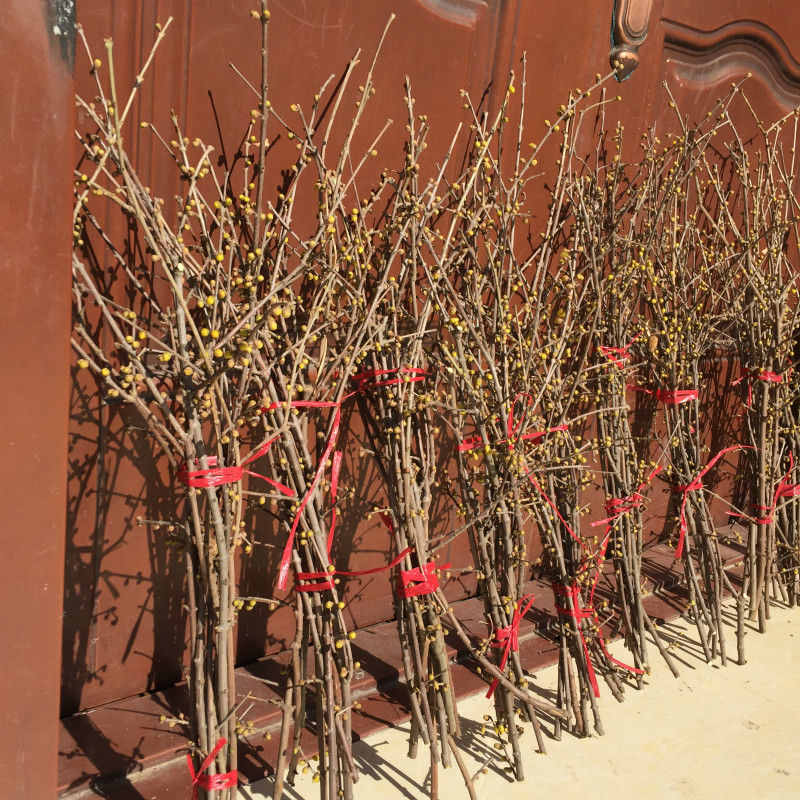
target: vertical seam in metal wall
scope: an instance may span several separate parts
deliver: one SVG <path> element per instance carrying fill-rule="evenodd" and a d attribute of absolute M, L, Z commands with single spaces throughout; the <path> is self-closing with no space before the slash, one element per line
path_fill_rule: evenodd
<path fill-rule="evenodd" d="M 505 92 L 505 83 L 511 68 L 516 48 L 520 9 L 520 0 L 496 0 L 494 7 L 494 34 L 492 38 L 493 47 L 486 84 L 491 86 L 490 94 L 487 105 L 490 114 L 494 114 L 499 105 L 498 92 Z M 510 27 L 511 31 L 511 42 L 507 50 L 508 56 L 505 64 L 499 64 L 502 54 L 507 51 L 503 42 Z M 508 26 L 507 21 L 511 13 L 507 10 L 510 3 L 515 5 L 513 25 Z"/>
<path fill-rule="evenodd" d="M 188 115 L 188 96 L 190 81 L 190 65 L 191 49 L 192 27 L 192 0 L 186 0 L 185 21 L 184 27 L 185 31 L 185 53 L 183 67 L 183 104 L 182 113 L 184 126 L 188 129 L 189 122 Z"/>

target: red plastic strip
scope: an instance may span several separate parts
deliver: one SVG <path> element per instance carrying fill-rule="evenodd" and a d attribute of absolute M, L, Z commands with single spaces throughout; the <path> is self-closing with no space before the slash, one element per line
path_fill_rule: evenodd
<path fill-rule="evenodd" d="M 557 506 L 543 489 L 531 471 L 528 468 L 524 463 L 523 467 L 529 480 L 556 515 L 568 533 L 584 552 L 587 562 L 591 555 L 583 541 L 573 530 L 561 514 Z"/>
<path fill-rule="evenodd" d="M 628 389 L 653 396 L 659 401 L 667 405 L 678 405 L 689 401 L 698 399 L 699 395 L 698 390 L 694 389 L 678 389 L 672 390 L 660 389 L 652 390 L 629 384 Z"/>
<path fill-rule="evenodd" d="M 319 591 L 333 588 L 333 579 L 334 575 L 353 577 L 379 573 L 391 569 L 396 566 L 414 549 L 408 546 L 390 562 L 382 566 L 353 571 L 335 570 L 312 572 L 299 572 L 295 575 L 297 580 L 317 580 L 324 579 L 319 583 L 295 586 L 296 591 L 303 592 Z"/>
<path fill-rule="evenodd" d="M 379 516 L 384 524 L 391 533 L 395 533 L 394 525 L 390 514 L 385 512 L 380 512 Z"/>
<path fill-rule="evenodd" d="M 331 476 L 330 492 L 332 503 L 332 517 L 327 539 L 327 551 L 329 557 L 331 549 L 337 521 L 338 480 L 340 472 L 342 459 L 342 455 L 341 451 L 337 451 L 333 454 Z"/>
<path fill-rule="evenodd" d="M 752 408 L 752 380 L 755 379 L 770 383 L 779 384 L 785 380 L 789 380 L 791 376 L 791 370 L 785 375 L 768 370 L 758 371 L 753 371 L 745 369 L 741 377 L 732 383 L 732 386 L 736 386 L 743 381 L 747 381 L 748 393 L 748 399 L 745 404 L 748 408 Z"/>
<path fill-rule="evenodd" d="M 615 365 L 620 368 L 624 368 L 625 364 L 624 362 L 631 359 L 632 355 L 628 347 L 615 347 L 599 345 L 597 347 L 597 351 Z"/>
<path fill-rule="evenodd" d="M 390 385 L 395 385 L 405 383 L 419 382 L 425 380 L 427 373 L 424 369 L 413 367 L 402 367 L 391 369 L 375 369 L 364 371 L 353 376 L 351 379 L 358 384 L 357 391 L 363 391 L 374 388 Z M 386 375 L 399 375 L 407 377 L 397 377 L 388 379 L 381 379 Z M 381 380 L 371 383 L 366 383 L 375 378 L 380 378 Z"/>
<path fill-rule="evenodd" d="M 197 488 L 205 488 L 233 483 L 241 480 L 244 473 L 263 480 L 274 487 L 283 494 L 290 497 L 294 497 L 295 493 L 291 488 L 264 475 L 245 469 L 246 465 L 258 459 L 268 451 L 275 439 L 275 437 L 266 442 L 249 456 L 240 466 L 218 467 L 218 460 L 216 456 L 209 456 L 207 459 L 210 469 L 189 471 L 186 463 L 182 464 L 178 471 L 178 480 L 186 486 Z"/>
<path fill-rule="evenodd" d="M 579 622 L 583 619 L 592 617 L 595 609 L 582 609 L 579 600 L 579 588 L 576 583 L 568 587 L 553 583 L 551 587 L 554 593 L 574 600 L 572 609 L 555 604 L 556 611 L 575 620 L 577 630 L 580 634 L 586 661 L 589 680 L 595 697 L 600 698 L 599 687 L 593 665 L 590 657 L 584 632 Z M 598 638 L 603 637 L 598 625 Z"/>
<path fill-rule="evenodd" d="M 689 484 L 672 487 L 671 491 L 683 494 L 680 509 L 680 530 L 678 543 L 675 550 L 675 559 L 681 558 L 685 539 L 688 528 L 685 511 L 689 493 L 693 491 L 704 489 L 703 478 L 726 453 L 743 449 L 754 449 L 752 446 L 735 445 L 723 449 L 716 454 Z"/>
<path fill-rule="evenodd" d="M 639 333 L 625 346 L 619 347 L 600 345 L 597 346 L 597 351 L 620 369 L 624 369 L 625 362 L 633 357 L 630 348 L 643 334 Z"/>
<path fill-rule="evenodd" d="M 273 402 L 267 407 L 262 407 L 262 412 L 269 412 L 281 407 L 304 408 L 333 408 L 334 413 L 330 436 L 309 488 L 299 504 L 283 552 L 278 575 L 278 589 L 285 589 L 295 537 L 304 510 L 320 481 L 328 460 L 332 455 L 331 492 L 334 504 L 331 523 L 327 539 L 328 554 L 329 556 L 337 520 L 337 511 L 335 505 L 342 456 L 340 452 L 333 453 L 340 432 L 341 414 L 341 402 L 325 401 L 289 401 L 285 403 Z M 363 391 L 382 386 L 404 382 L 417 382 L 425 379 L 427 372 L 420 368 L 403 367 L 394 369 L 365 371 L 352 377 L 358 385 L 356 390 L 342 398 L 345 400 Z M 407 378 L 400 377 L 368 383 L 373 378 L 399 374 L 412 376 Z"/>
<path fill-rule="evenodd" d="M 507 444 L 509 448 L 513 450 L 515 441 L 537 441 L 550 433 L 567 430 L 568 426 L 564 424 L 543 430 L 526 433 L 518 437 L 517 433 L 523 420 L 515 421 L 514 410 L 518 401 L 522 399 L 527 400 L 527 406 L 533 405 L 534 401 L 533 397 L 527 393 L 520 393 L 514 399 L 508 414 L 506 424 L 507 439 L 500 440 L 500 444 Z M 481 436 L 477 435 L 463 440 L 458 447 L 458 452 L 468 452 L 481 446 L 485 443 Z"/>
<path fill-rule="evenodd" d="M 632 494 L 624 498 L 609 498 L 605 504 L 606 513 L 610 515 L 607 518 L 591 523 L 592 528 L 605 523 L 606 529 L 598 554 L 595 575 L 589 596 L 589 606 L 593 607 L 594 595 L 600 575 L 602 566 L 614 523 L 622 516 L 640 507 L 645 499 L 642 491 L 663 468 L 657 465 Z M 630 669 L 635 672 L 635 668 L 630 667 Z"/>
<path fill-rule="evenodd" d="M 729 515 L 746 519 L 757 524 L 764 525 L 768 525 L 774 523 L 774 514 L 779 498 L 787 498 L 800 496 L 800 484 L 793 484 L 788 481 L 794 468 L 793 454 L 789 453 L 790 464 L 789 469 L 777 485 L 773 497 L 771 506 L 751 506 L 756 510 L 769 512 L 766 516 L 755 518 L 749 516 L 738 512 L 730 511 Z"/>
<path fill-rule="evenodd" d="M 361 576 L 379 573 L 390 569 L 396 566 L 408 555 L 412 552 L 413 547 L 407 547 L 401 552 L 388 564 L 377 567 L 362 570 L 352 571 L 343 571 L 337 570 L 334 574 L 345 576 Z"/>
<path fill-rule="evenodd" d="M 296 581 L 305 580 L 315 580 L 320 577 L 327 576 L 324 580 L 308 584 L 302 584 L 296 583 L 295 588 L 296 592 L 301 593 L 309 593 L 334 589 L 334 578 L 333 574 L 322 572 L 306 573 L 300 572 L 296 574 Z"/>
<path fill-rule="evenodd" d="M 420 567 L 414 567 L 408 570 L 401 570 L 399 574 L 400 582 L 398 586 L 398 595 L 404 599 L 416 596 L 431 594 L 439 588 L 439 584 L 435 562 L 431 561 Z M 380 517 L 384 524 L 390 532 L 394 533 L 394 526 L 390 513 L 381 512 Z M 449 563 L 442 565 L 441 569 L 447 569 L 452 565 Z"/>
<path fill-rule="evenodd" d="M 194 765 L 191 755 L 187 753 L 187 761 L 192 781 L 192 800 L 198 800 L 199 790 L 214 791 L 236 787 L 238 779 L 237 769 L 226 773 L 207 775 L 204 771 L 212 765 L 217 754 L 228 741 L 223 737 L 218 740 L 214 748 L 203 761 L 198 772 L 195 772 Z"/>
<path fill-rule="evenodd" d="M 284 548 L 280 564 L 278 580 L 278 588 L 282 589 L 286 587 L 291 556 L 294 544 L 295 535 L 300 523 L 303 511 L 310 500 L 323 474 L 328 458 L 330 458 L 338 437 L 341 417 L 341 407 L 339 403 L 328 401 L 291 401 L 287 403 L 274 402 L 263 410 L 267 412 L 272 411 L 282 406 L 297 408 L 334 408 L 334 415 L 332 428 L 326 447 L 308 490 L 302 499 L 296 512 L 291 529 Z M 335 514 L 331 523 L 335 525 Z"/>
<path fill-rule="evenodd" d="M 641 493 L 642 491 L 663 468 L 657 465 L 631 495 L 623 498 L 618 498 L 612 497 L 607 500 L 604 507 L 608 517 L 591 523 L 591 527 L 596 527 L 603 524 L 607 524 L 606 536 L 608 536 L 615 521 L 623 515 L 632 511 L 640 507 L 645 498 Z"/>
<path fill-rule="evenodd" d="M 436 570 L 436 562 L 430 561 L 420 567 L 415 567 L 409 570 L 401 570 L 399 574 L 400 582 L 398 589 L 398 595 L 402 598 L 406 599 L 417 596 L 428 595 L 436 591 L 440 586 Z M 441 569 L 448 569 L 451 565 L 447 563 L 442 565 Z"/>
<path fill-rule="evenodd" d="M 534 602 L 535 598 L 534 594 L 528 594 L 521 597 L 516 606 L 509 626 L 496 629 L 494 633 L 494 640 L 490 646 L 494 648 L 503 648 L 503 653 L 498 667 L 500 671 L 504 670 L 511 651 L 517 652 L 519 648 L 518 634 L 521 621 Z M 487 693 L 486 697 L 491 699 L 500 681 L 496 677 L 492 682 Z M 527 598 L 528 602 L 524 604 Z"/>

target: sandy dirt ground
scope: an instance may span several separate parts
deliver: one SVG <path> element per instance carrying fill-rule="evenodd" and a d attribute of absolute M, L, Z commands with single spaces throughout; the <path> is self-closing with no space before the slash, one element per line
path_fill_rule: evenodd
<path fill-rule="evenodd" d="M 703 663 L 691 628 L 680 620 L 663 628 L 673 640 L 673 654 L 679 659 L 680 677 L 675 680 L 655 650 L 651 653 L 652 671 L 642 692 L 629 687 L 623 703 L 616 702 L 602 681 L 600 707 L 605 735 L 582 740 L 566 733 L 560 742 L 547 738 L 548 755 L 538 754 L 532 732 L 526 731 L 525 781 L 517 784 L 509 779 L 497 760 L 476 781 L 477 798 L 512 800 L 534 797 L 584 800 L 645 799 L 649 800 L 750 798 L 756 800 L 800 798 L 800 609 L 774 608 L 765 636 L 748 627 L 745 666 Z M 422 746 L 415 761 L 407 757 L 408 725 L 376 733 L 353 747 L 361 775 L 355 791 L 356 800 L 421 800 L 428 797 L 430 774 L 426 751 Z M 479 734 L 483 716 L 492 709 L 482 693 L 458 703 L 463 723 L 462 747 L 470 772 L 477 771 L 494 746 L 490 735 Z M 444 800 L 468 797 L 459 771 L 455 766 L 439 772 L 439 796 Z M 285 798 L 309 800 L 319 796 L 310 771 L 285 790 Z M 556 688 L 555 667 L 539 671 L 534 681 L 546 697 Z M 271 798 L 272 780 L 267 779 L 241 792 L 247 800 Z M 624 661 L 624 650 L 617 641 L 610 650 Z M 728 648 L 735 654 L 735 636 L 731 628 Z"/>

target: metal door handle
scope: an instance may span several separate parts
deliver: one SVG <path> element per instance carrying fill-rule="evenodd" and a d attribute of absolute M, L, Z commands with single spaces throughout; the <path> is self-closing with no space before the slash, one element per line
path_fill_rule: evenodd
<path fill-rule="evenodd" d="M 612 0 L 613 4 L 611 31 L 611 40 L 610 63 L 616 70 L 616 77 L 618 81 L 626 80 L 638 66 L 639 60 L 638 49 L 646 38 L 649 19 L 652 7 L 653 0 Z"/>

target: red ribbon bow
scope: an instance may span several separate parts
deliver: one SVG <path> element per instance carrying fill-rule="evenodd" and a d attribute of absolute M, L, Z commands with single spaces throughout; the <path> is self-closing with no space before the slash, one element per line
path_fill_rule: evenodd
<path fill-rule="evenodd" d="M 630 348 L 640 337 L 641 333 L 635 336 L 627 345 L 621 347 L 617 347 L 601 345 L 596 346 L 597 351 L 620 369 L 624 369 L 624 362 L 633 358 Z"/>
<path fill-rule="evenodd" d="M 194 765 L 191 755 L 187 753 L 187 761 L 192 781 L 192 800 L 198 800 L 200 788 L 208 791 L 216 791 L 237 786 L 238 774 L 236 770 L 225 773 L 209 775 L 204 772 L 212 765 L 217 754 L 228 741 L 224 737 L 219 739 L 213 749 L 203 761 L 198 772 L 195 772 Z"/>
<path fill-rule="evenodd" d="M 623 498 L 618 498 L 612 497 L 606 500 L 604 507 L 608 517 L 591 523 L 591 527 L 596 527 L 603 524 L 607 525 L 606 533 L 603 544 L 607 544 L 611 530 L 615 521 L 623 515 L 632 511 L 640 507 L 645 498 L 641 492 L 663 468 L 657 465 L 631 495 Z"/>
<path fill-rule="evenodd" d="M 620 368 L 624 368 L 624 362 L 631 359 L 632 355 L 628 347 L 615 347 L 601 345 L 597 346 L 597 351 L 615 365 Z"/>
<path fill-rule="evenodd" d="M 432 560 L 425 564 L 408 570 L 401 570 L 399 574 L 400 580 L 398 591 L 400 597 L 406 599 L 411 597 L 431 594 L 439 588 L 439 581 L 436 572 L 436 564 Z M 450 563 L 442 565 L 442 569 L 449 569 Z"/>
<path fill-rule="evenodd" d="M 535 599 L 534 594 L 526 594 L 517 602 L 510 625 L 495 630 L 494 637 L 491 647 L 504 649 L 498 669 L 504 671 L 511 650 L 517 652 L 519 648 L 519 626 L 522 619 L 532 605 Z M 487 698 L 491 698 L 500 682 L 496 677 L 492 682 L 486 695 Z M 522 606 L 527 598 L 529 602 Z"/>

